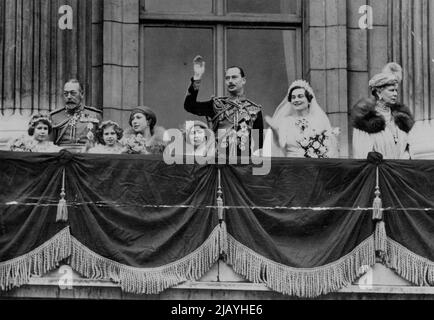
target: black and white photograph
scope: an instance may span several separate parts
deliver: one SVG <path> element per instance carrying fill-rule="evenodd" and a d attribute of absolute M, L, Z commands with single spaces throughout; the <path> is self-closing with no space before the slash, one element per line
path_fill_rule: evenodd
<path fill-rule="evenodd" d="M 165 319 L 228 318 L 264 319 L 274 308 L 265 301 L 334 300 L 434 300 L 434 1 L 424 0 L 0 0 L 0 302 L 17 300 L 166 301 L 158 315 Z"/>

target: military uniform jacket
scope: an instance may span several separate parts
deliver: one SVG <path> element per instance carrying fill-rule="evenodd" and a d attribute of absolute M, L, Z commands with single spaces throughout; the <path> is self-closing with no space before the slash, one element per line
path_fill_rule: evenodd
<path fill-rule="evenodd" d="M 53 125 L 53 139 L 55 144 L 60 146 L 67 145 L 85 145 L 88 141 L 89 132 L 92 132 L 93 136 L 95 136 L 95 132 L 102 120 L 101 111 L 95 108 L 87 106 L 82 106 L 72 115 L 67 112 L 65 107 L 56 110 L 50 113 L 50 115 Z"/>
<path fill-rule="evenodd" d="M 241 131 L 244 124 L 248 125 L 249 129 L 257 129 L 259 132 L 259 137 L 253 142 L 255 150 L 263 148 L 263 124 L 262 107 L 247 99 L 242 99 L 235 101 L 227 97 L 220 97 L 214 98 L 208 101 L 198 102 L 197 98 L 199 90 L 199 82 L 192 79 L 184 104 L 184 107 L 186 111 L 199 116 L 205 116 L 212 120 L 213 129 L 216 133 L 218 129 L 224 129 L 229 130 L 233 129 L 239 132 Z"/>

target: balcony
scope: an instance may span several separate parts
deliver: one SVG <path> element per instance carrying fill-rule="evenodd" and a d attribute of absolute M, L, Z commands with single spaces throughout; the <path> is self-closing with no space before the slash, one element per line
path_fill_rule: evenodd
<path fill-rule="evenodd" d="M 272 159 L 269 163 L 270 169 L 267 175 L 255 175 L 253 169 L 260 165 L 195 165 L 180 164 L 168 165 L 158 156 L 69 154 L 64 152 L 51 154 L 0 152 L 0 297 L 22 298 L 185 299 L 285 299 L 304 298 L 327 299 L 370 298 L 383 299 L 401 297 L 418 299 L 434 297 L 434 248 L 432 242 L 434 226 L 433 210 L 434 196 L 432 161 L 390 161 L 376 164 L 361 160 L 346 160 Z"/>

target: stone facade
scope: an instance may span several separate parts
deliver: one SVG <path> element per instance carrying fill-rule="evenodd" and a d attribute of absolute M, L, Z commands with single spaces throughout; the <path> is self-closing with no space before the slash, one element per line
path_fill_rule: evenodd
<path fill-rule="evenodd" d="M 434 5 L 427 2 L 421 4 L 414 0 L 407 1 L 363 0 L 304 0 L 303 5 L 303 73 L 306 80 L 310 81 L 317 95 L 320 104 L 327 112 L 333 125 L 342 128 L 340 140 L 342 158 L 351 156 L 351 126 L 349 122 L 349 112 L 357 100 L 369 94 L 367 86 L 368 80 L 388 62 L 393 60 L 403 64 L 405 75 L 402 99 L 414 109 L 418 120 L 432 119 L 431 102 L 434 94 L 430 87 L 434 76 L 434 63 L 429 55 L 433 30 L 428 18 L 434 16 Z M 103 109 L 105 119 L 113 119 L 126 127 L 129 109 L 139 105 L 140 97 L 140 45 L 140 0 L 96 0 L 85 8 L 92 12 L 85 15 L 83 5 L 77 7 L 78 28 L 83 28 L 91 23 L 91 29 L 86 29 L 87 40 L 82 40 L 80 31 L 58 31 L 52 34 L 57 37 L 57 60 L 52 62 L 51 73 L 39 73 L 40 77 L 51 86 L 51 90 L 33 90 L 42 87 L 33 80 L 33 86 L 26 84 L 20 89 L 17 84 L 27 81 L 26 77 L 9 79 L 12 71 L 5 67 L 5 62 L 0 70 L 0 75 L 4 82 L 1 93 L 0 144 L 5 142 L 9 137 L 25 131 L 30 114 L 38 110 L 35 103 L 31 104 L 32 108 L 24 111 L 16 109 L 16 103 L 25 99 L 30 94 L 34 99 L 48 104 L 41 109 L 52 109 L 61 102 L 61 85 L 67 78 L 83 76 L 88 81 L 86 103 Z M 373 28 L 363 30 L 358 26 L 361 15 L 358 8 L 366 4 L 373 8 Z M 66 49 L 78 53 L 86 41 L 92 41 L 91 47 L 77 59 L 70 63 Z M 0 11 L 12 12 L 16 8 L 8 5 L 9 1 L 0 6 Z M 6 50 L 0 56 L 3 61 L 13 60 Z M 23 38 L 20 43 L 24 48 L 29 39 Z M 15 40 L 6 38 L 5 48 Z M 72 2 L 76 6 L 87 0 Z M 17 28 L 23 28 L 18 22 L 13 25 Z M 16 70 L 24 70 L 20 63 Z M 0 32 L 8 33 L 4 27 Z M 88 70 L 85 77 L 82 70 Z M 404 23 L 408 18 L 411 23 Z M 45 34 L 39 32 L 40 38 Z M 82 61 L 81 56 L 88 57 Z M 36 34 L 37 30 L 29 30 Z"/>

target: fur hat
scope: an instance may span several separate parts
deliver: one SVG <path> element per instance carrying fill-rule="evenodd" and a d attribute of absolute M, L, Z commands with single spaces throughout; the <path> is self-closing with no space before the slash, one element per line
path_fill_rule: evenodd
<path fill-rule="evenodd" d="M 380 88 L 384 86 L 398 84 L 402 81 L 402 68 L 399 64 L 392 62 L 393 63 L 388 63 L 383 69 L 381 73 L 375 75 L 369 82 L 369 86 L 371 90 L 372 90 L 376 88 Z"/>

